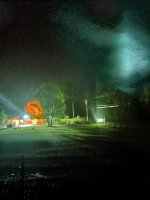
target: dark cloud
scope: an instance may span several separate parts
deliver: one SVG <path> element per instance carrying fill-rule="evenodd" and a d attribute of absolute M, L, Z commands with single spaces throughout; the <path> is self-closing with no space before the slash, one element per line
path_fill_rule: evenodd
<path fill-rule="evenodd" d="M 139 10 L 139 4 L 137 4 L 137 10 L 131 4 L 131 8 L 128 10 L 129 6 L 126 5 L 124 8 L 122 13 L 120 13 L 121 6 L 119 4 L 115 4 L 116 8 L 116 13 L 119 14 L 119 23 L 114 22 L 115 26 L 108 26 L 107 22 L 104 27 L 100 20 L 99 20 L 99 24 L 93 22 L 93 18 L 81 9 L 78 9 L 78 4 L 67 4 L 57 11 L 55 22 L 60 24 L 63 27 L 60 32 L 64 45 L 68 50 L 73 52 L 79 62 L 90 75 L 91 78 L 98 77 L 99 79 L 117 87 L 119 87 L 127 90 L 136 89 L 136 86 L 142 85 L 142 81 L 149 72 L 149 67 L 150 61 L 149 59 L 150 41 L 148 29 L 145 26 L 145 24 L 141 18 L 143 14 L 143 10 Z M 98 3 L 97 0 L 89 3 L 92 4 L 94 9 L 96 4 L 100 9 L 105 8 L 105 4 L 108 5 L 102 1 Z M 111 5 L 108 6 L 108 7 L 105 11 L 110 9 Z M 98 14 L 97 19 L 99 19 L 99 15 Z M 96 76 L 92 76 L 93 73 Z M 102 16 L 105 17 L 105 14 Z"/>
<path fill-rule="evenodd" d="M 0 2 L 1 17 L 0 18 L 0 80 L 1 78 L 0 90 L 4 96 L 6 96 L 15 103 L 18 101 L 19 107 L 23 106 L 26 100 L 30 97 L 33 90 L 44 81 L 57 81 L 61 82 L 66 77 L 78 72 L 81 76 L 85 83 L 92 84 L 98 80 L 102 83 L 110 86 L 119 87 L 127 90 L 136 89 L 149 82 L 150 73 L 149 69 L 150 59 L 150 33 L 150 8 L 148 1 L 122 1 L 116 0 L 108 1 L 104 0 L 70 1 L 55 1 L 33 2 L 26 1 L 20 2 Z"/>
<path fill-rule="evenodd" d="M 15 17 L 15 16 L 17 13 L 18 9 L 20 9 L 23 5 L 25 2 L 24 3 L 19 1 L 0 1 L 0 31 L 2 31 L 9 26 L 11 22 Z"/>

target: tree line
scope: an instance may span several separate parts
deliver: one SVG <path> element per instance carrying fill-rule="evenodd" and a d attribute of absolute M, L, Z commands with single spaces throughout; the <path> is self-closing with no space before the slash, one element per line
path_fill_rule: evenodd
<path fill-rule="evenodd" d="M 33 92 L 33 94 L 26 104 L 25 107 L 26 112 L 30 113 L 31 116 L 35 118 L 46 118 L 49 124 L 52 123 L 53 118 L 65 118 L 65 116 L 69 116 L 71 118 L 76 117 L 79 115 L 83 117 L 86 116 L 84 99 L 88 99 L 88 108 L 90 115 L 90 119 L 92 122 L 92 108 L 94 108 L 96 113 L 96 108 L 100 105 L 118 105 L 118 107 L 113 109 L 109 108 L 105 114 L 105 115 L 109 121 L 113 121 L 120 124 L 120 126 L 130 124 L 131 119 L 133 124 L 139 123 L 146 121 L 150 118 L 150 85 L 144 86 L 142 90 L 136 95 L 130 95 L 126 92 L 116 88 L 105 87 L 98 83 L 95 87 L 89 87 L 85 88 L 84 86 L 80 85 L 76 85 L 72 82 L 63 84 L 61 86 L 57 84 L 51 83 L 44 83 Z M 4 109 L 0 109 L 0 124 L 4 123 L 7 117 Z"/>

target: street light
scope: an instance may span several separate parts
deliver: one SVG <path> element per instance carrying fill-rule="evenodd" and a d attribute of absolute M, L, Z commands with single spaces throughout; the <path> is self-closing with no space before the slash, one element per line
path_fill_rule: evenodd
<path fill-rule="evenodd" d="M 25 114 L 24 113 L 23 119 L 29 119 L 29 115 Z"/>
<path fill-rule="evenodd" d="M 86 113 L 86 119 L 88 123 L 88 108 L 87 104 L 88 100 L 83 100 L 85 101 Z"/>

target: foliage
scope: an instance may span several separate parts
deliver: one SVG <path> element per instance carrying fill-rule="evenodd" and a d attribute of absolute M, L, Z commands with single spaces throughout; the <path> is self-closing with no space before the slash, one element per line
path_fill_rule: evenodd
<path fill-rule="evenodd" d="M 40 101 L 42 106 L 44 110 L 44 114 L 46 118 L 49 118 L 50 115 L 53 119 L 54 115 L 56 117 L 64 117 L 65 113 L 66 106 L 65 105 L 65 100 L 64 95 L 61 90 L 59 86 L 58 86 L 54 84 L 46 83 L 42 85 L 34 92 L 33 97 L 33 99 L 36 99 Z"/>
<path fill-rule="evenodd" d="M 43 116 L 44 112 L 44 111 L 39 101 L 35 100 L 36 101 L 31 101 L 26 104 L 25 109 L 29 114 L 36 118 L 41 118 Z"/>
<path fill-rule="evenodd" d="M 73 124 L 82 123 L 86 121 L 86 119 L 81 117 L 82 118 L 78 117 L 80 118 L 72 118 L 64 119 L 60 119 L 60 123 Z"/>
<path fill-rule="evenodd" d="M 69 116 L 74 118 L 74 117 L 78 115 L 82 116 L 85 111 L 84 101 L 83 100 L 88 97 L 86 95 L 87 89 L 89 92 L 89 90 L 85 81 L 85 79 L 80 71 L 76 69 L 72 69 L 71 72 L 66 72 L 66 76 L 63 77 L 63 82 L 62 87 L 65 95 L 65 99 L 67 106 L 67 107 L 66 111 Z"/>
<path fill-rule="evenodd" d="M 145 86 L 144 86 L 140 99 L 140 100 L 146 104 L 150 104 L 150 84 L 149 84 Z"/>
<path fill-rule="evenodd" d="M 98 88 L 95 95 L 96 101 L 96 102 L 100 104 L 115 105 L 126 106 L 128 103 L 130 99 L 129 94 L 119 89 L 105 88 L 100 88 L 100 89 Z"/>
<path fill-rule="evenodd" d="M 93 107 L 104 105 L 109 106 L 115 106 L 113 107 L 101 108 L 97 109 L 94 113 L 98 113 L 96 115 L 99 117 L 105 117 L 107 122 L 108 121 L 110 122 L 119 123 L 121 127 L 123 122 L 124 124 L 127 118 L 127 109 L 130 101 L 130 97 L 129 94 L 119 89 L 109 88 L 104 87 L 100 85 L 98 85 L 95 87 L 95 91 L 93 93 L 91 100 Z"/>
<path fill-rule="evenodd" d="M 5 111 L 3 109 L 0 113 L 0 124 L 5 124 L 7 119 L 7 116 Z"/>

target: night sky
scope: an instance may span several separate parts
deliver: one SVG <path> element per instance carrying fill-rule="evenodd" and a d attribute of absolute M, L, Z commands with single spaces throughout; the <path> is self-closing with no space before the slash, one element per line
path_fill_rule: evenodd
<path fill-rule="evenodd" d="M 145 0 L 138 1 L 118 0 L 102 0 L 64 1 L 53 0 L 51 1 L 32 1 L 18 1 L 8 2 L 0 1 L 0 101 L 11 106 L 17 106 L 21 109 L 23 109 L 25 102 L 29 100 L 34 90 L 43 82 L 55 82 L 60 84 L 71 77 L 75 79 L 79 76 L 84 80 L 84 84 L 92 84 L 97 80 L 106 86 L 116 87 L 129 92 L 133 92 L 144 85 L 150 83 L 150 2 Z"/>

